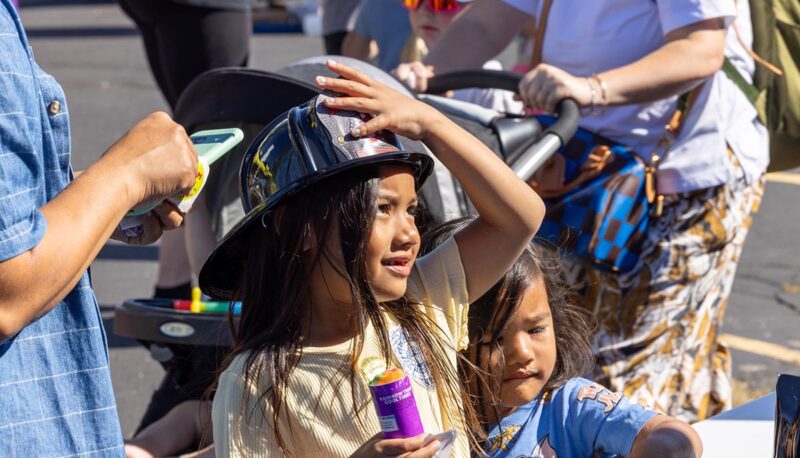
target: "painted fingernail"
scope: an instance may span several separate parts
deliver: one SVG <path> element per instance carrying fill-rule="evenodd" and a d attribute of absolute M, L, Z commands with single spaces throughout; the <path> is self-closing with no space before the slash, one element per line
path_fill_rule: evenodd
<path fill-rule="evenodd" d="M 350 130 L 352 137 L 359 137 L 361 133 L 360 132 L 360 128 L 354 128 Z"/>
<path fill-rule="evenodd" d="M 431 444 L 435 450 L 437 450 L 441 449 L 442 445 L 440 441 L 437 440 L 437 441 L 432 442 Z"/>
<path fill-rule="evenodd" d="M 332 97 L 325 97 L 324 100 L 327 104 L 332 105 L 337 103 L 336 99 Z"/>
<path fill-rule="evenodd" d="M 328 59 L 327 62 L 327 64 L 334 67 L 338 65 L 338 63 L 332 59 Z"/>
<path fill-rule="evenodd" d="M 325 77 L 321 76 L 316 76 L 316 82 L 319 84 L 325 84 L 327 80 Z"/>

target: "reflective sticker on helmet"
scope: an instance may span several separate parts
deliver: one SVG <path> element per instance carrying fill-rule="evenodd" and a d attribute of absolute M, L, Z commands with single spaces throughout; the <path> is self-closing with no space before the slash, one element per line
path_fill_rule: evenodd
<path fill-rule="evenodd" d="M 333 97 L 342 95 L 326 91 L 315 100 L 315 111 L 320 123 L 330 136 L 331 140 L 343 150 L 351 159 L 370 156 L 378 154 L 400 151 L 396 144 L 395 135 L 391 132 L 384 130 L 366 137 L 352 137 L 351 131 L 373 118 L 371 115 L 348 110 L 329 109 L 322 101 L 327 97 Z"/>

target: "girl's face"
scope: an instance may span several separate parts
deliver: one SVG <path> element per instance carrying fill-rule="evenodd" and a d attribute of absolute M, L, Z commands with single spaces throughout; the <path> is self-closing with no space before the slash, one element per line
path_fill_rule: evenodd
<path fill-rule="evenodd" d="M 367 279 L 378 302 L 383 302 L 398 299 L 405 294 L 407 281 L 419 250 L 420 240 L 415 221 L 415 212 L 418 205 L 414 178 L 409 168 L 401 166 L 388 166 L 381 168 L 380 179 L 377 191 L 376 208 L 372 230 L 369 236 L 366 255 Z M 339 303 L 352 303 L 352 298 L 350 288 L 346 279 L 335 265 L 344 266 L 344 261 L 340 243 L 339 228 L 335 226 L 330 233 L 326 243 L 331 256 L 330 260 L 323 257 L 317 269 L 312 272 L 312 288 L 323 293 L 327 298 Z"/>
<path fill-rule="evenodd" d="M 427 0 L 423 0 L 423 4 L 416 9 L 410 11 L 409 16 L 410 21 L 414 34 L 421 38 L 428 48 L 432 47 L 442 33 L 450 24 L 460 11 L 463 11 L 467 6 L 461 7 L 459 11 L 450 13 L 436 12 L 431 9 Z"/>
<path fill-rule="evenodd" d="M 405 294 L 408 278 L 419 251 L 420 237 L 414 220 L 418 203 L 414 178 L 409 169 L 400 165 L 382 169 L 376 204 L 377 210 L 367 249 L 367 275 L 377 300 L 381 302 L 398 299 Z"/>
<path fill-rule="evenodd" d="M 545 285 L 540 276 L 531 288 L 526 291 L 516 311 L 509 319 L 498 336 L 485 336 L 480 348 L 482 361 L 488 361 L 488 367 L 482 368 L 495 378 L 493 387 L 500 386 L 499 399 L 499 413 L 505 417 L 518 407 L 529 403 L 539 395 L 554 371 L 557 353 L 555 333 Z M 492 342 L 492 337 L 496 338 L 496 348 Z M 497 399 L 499 393 L 494 393 Z"/>

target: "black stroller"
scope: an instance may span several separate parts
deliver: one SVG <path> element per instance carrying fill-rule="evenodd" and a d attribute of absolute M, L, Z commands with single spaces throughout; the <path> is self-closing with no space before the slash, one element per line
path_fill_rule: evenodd
<path fill-rule="evenodd" d="M 310 99 L 320 91 L 312 82 L 316 75 L 334 76 L 325 67 L 325 56 L 300 61 L 275 72 L 236 68 L 211 70 L 195 79 L 180 97 L 174 118 L 190 132 L 223 127 L 240 127 L 246 136 L 236 149 L 214 165 L 208 180 L 206 201 L 212 214 L 212 227 L 220 239 L 228 225 L 220 215 L 233 214 L 226 219 L 234 220 L 244 214 L 239 199 L 239 165 L 247 148 L 257 148 L 258 144 L 251 144 L 263 127 L 285 111 Z M 161 385 L 152 398 L 139 429 L 158 419 L 183 400 L 200 398 L 213 380 L 220 359 L 231 345 L 230 322 L 233 313 L 196 313 L 175 309 L 171 300 L 133 299 L 125 302 L 116 310 L 114 332 L 121 336 L 137 339 L 149 347 L 154 358 L 164 366 L 166 373 Z M 472 104 L 433 95 L 415 95 L 438 109 L 482 141 L 526 180 L 576 132 L 579 110 L 574 102 L 565 99 L 559 106 L 558 121 L 545 131 L 535 118 L 507 115 Z M 455 179 L 436 159 L 434 173 L 421 190 L 421 201 L 426 211 L 420 226 L 470 214 L 471 205 Z M 476 70 L 441 75 L 431 79 L 429 93 L 440 93 L 463 88 L 494 88 L 515 91 L 521 76 L 506 72 Z M 337 60 L 357 68 L 379 81 L 410 96 L 416 96 L 391 76 L 364 62 L 337 56 Z M 400 138 L 409 150 L 428 151 L 423 144 Z"/>

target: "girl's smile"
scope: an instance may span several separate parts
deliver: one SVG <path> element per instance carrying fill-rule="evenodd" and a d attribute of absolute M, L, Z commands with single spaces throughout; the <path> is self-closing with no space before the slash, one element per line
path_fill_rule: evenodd
<path fill-rule="evenodd" d="M 405 278 L 409 276 L 411 272 L 412 262 L 411 258 L 403 256 L 404 257 L 395 257 L 383 260 L 381 262 L 388 270 L 398 276 L 398 277 Z"/>

